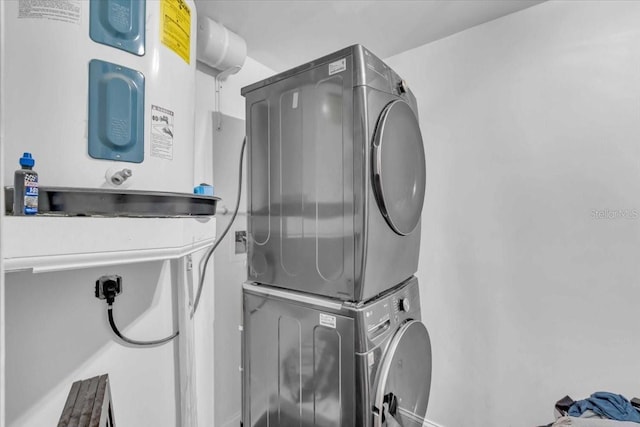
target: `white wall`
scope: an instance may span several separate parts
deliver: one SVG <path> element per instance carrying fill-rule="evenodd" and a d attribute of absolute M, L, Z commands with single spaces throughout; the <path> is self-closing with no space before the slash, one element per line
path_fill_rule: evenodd
<path fill-rule="evenodd" d="M 214 72 L 199 64 L 197 75 L 196 124 L 196 141 L 199 148 L 197 156 L 201 173 L 205 180 L 214 184 L 216 195 L 223 198 L 218 207 L 217 222 L 217 235 L 222 232 L 230 220 L 230 212 L 224 215 L 224 208 L 233 211 L 237 195 L 238 165 L 244 130 L 245 107 L 244 99 L 240 94 L 240 88 L 275 74 L 272 70 L 248 57 L 241 71 L 222 82 L 218 107 L 215 102 L 215 87 Z M 204 291 L 203 298 L 213 302 L 214 312 L 211 322 L 212 328 L 204 332 L 209 334 L 208 339 L 213 339 L 215 368 L 205 375 L 214 375 L 214 390 L 204 394 L 199 391 L 198 410 L 208 403 L 202 400 L 207 399 L 215 402 L 215 417 L 213 423 L 204 424 L 219 427 L 239 425 L 241 388 L 240 379 L 240 335 L 237 326 L 241 324 L 241 287 L 246 278 L 246 254 L 235 254 L 234 236 L 236 230 L 246 230 L 246 194 L 242 194 L 240 213 L 225 239 L 217 249 L 214 258 L 214 279 L 215 287 Z M 217 129 L 218 119 L 213 113 L 218 108 L 221 115 L 221 130 Z M 243 192 L 246 191 L 246 178 L 243 184 Z M 199 376 L 203 368 L 198 364 Z"/>
<path fill-rule="evenodd" d="M 5 427 L 5 374 L 5 311 L 4 307 L 5 295 L 4 272 L 4 267 L 2 262 L 0 262 L 0 427 Z M 0 165 L 4 165 L 4 125 L 4 99 L 0 96 Z M 0 260 L 3 260 L 3 249 L 4 241 L 2 232 L 4 219 L 5 204 L 4 193 L 0 191 Z M 0 4 L 0 51 L 4 51 L 5 47 L 4 45 L 5 41 L 3 20 L 4 12 L 4 4 Z M 0 94 L 4 92 L 4 63 L 0 58 Z M 4 174 L 0 173 L 0 189 L 4 189 Z"/>
<path fill-rule="evenodd" d="M 446 427 L 538 425 L 552 420 L 553 403 L 566 394 L 581 399 L 600 389 L 639 397 L 640 351 L 637 304 L 640 299 L 640 102 L 640 2 L 554 2 L 548 2 L 390 58 L 387 62 L 407 80 L 418 99 L 427 155 L 428 183 L 424 214 L 420 269 L 423 315 L 433 341 L 433 383 L 428 418 Z"/>
<path fill-rule="evenodd" d="M 114 302 L 114 317 L 119 328 L 125 335 L 133 339 L 148 340 L 167 336 L 177 328 L 177 302 L 175 282 L 176 272 L 171 270 L 169 261 L 41 274 L 27 272 L 11 273 L 6 276 L 6 345 L 7 427 L 56 426 L 72 382 L 109 373 L 116 423 L 125 426 L 171 426 L 179 424 L 179 407 L 177 341 L 153 348 L 136 348 L 123 345 L 114 336 L 108 324 L 105 301 L 96 299 L 94 295 L 94 281 L 103 274 L 120 274 L 123 278 L 123 292 Z"/>

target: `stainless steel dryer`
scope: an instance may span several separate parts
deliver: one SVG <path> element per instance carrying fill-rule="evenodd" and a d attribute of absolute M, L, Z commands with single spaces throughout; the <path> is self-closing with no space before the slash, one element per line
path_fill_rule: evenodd
<path fill-rule="evenodd" d="M 241 89 L 246 101 L 248 148 L 248 182 L 249 280 L 285 288 L 352 301 L 366 300 L 411 277 L 417 269 L 420 240 L 420 220 L 424 197 L 426 176 L 423 142 L 419 126 L 416 100 L 404 81 L 379 59 L 362 46 L 356 45 Z"/>
<path fill-rule="evenodd" d="M 336 427 L 383 427 L 383 406 L 387 402 L 388 414 L 396 419 L 402 427 L 421 427 L 427 410 L 431 378 L 431 348 L 428 333 L 420 318 L 418 279 L 412 278 L 372 301 L 355 304 L 261 285 L 245 284 L 243 290 L 244 312 L 243 351 L 243 427 L 307 426 Z"/>

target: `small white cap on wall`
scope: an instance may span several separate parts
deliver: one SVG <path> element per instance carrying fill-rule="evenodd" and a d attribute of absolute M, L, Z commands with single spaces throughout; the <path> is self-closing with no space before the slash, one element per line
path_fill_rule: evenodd
<path fill-rule="evenodd" d="M 242 67 L 245 61 L 247 49 L 245 40 L 238 35 L 230 31 L 222 25 L 205 16 L 201 15 L 198 18 L 197 47 L 197 59 L 207 65 L 227 74 L 233 74 L 239 71 Z"/>

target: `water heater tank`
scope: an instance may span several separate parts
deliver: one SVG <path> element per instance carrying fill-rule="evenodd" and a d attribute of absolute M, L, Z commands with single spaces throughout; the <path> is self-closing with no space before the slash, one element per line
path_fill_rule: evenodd
<path fill-rule="evenodd" d="M 15 0 L 1 3 L 3 85 L 4 179 L 9 184 L 21 153 L 32 151 L 42 187 L 99 188 L 190 193 L 194 185 L 194 108 L 197 18 L 194 0 L 54 0 Z"/>

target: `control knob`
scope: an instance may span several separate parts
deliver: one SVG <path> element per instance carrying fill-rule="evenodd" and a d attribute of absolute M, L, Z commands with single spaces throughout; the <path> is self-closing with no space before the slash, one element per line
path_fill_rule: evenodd
<path fill-rule="evenodd" d="M 408 90 L 408 86 L 405 80 L 401 80 L 398 84 L 398 90 L 399 94 L 403 94 L 407 92 Z"/>
<path fill-rule="evenodd" d="M 409 298 L 406 297 L 399 300 L 399 310 L 402 311 L 406 312 L 410 311 L 410 302 Z"/>

